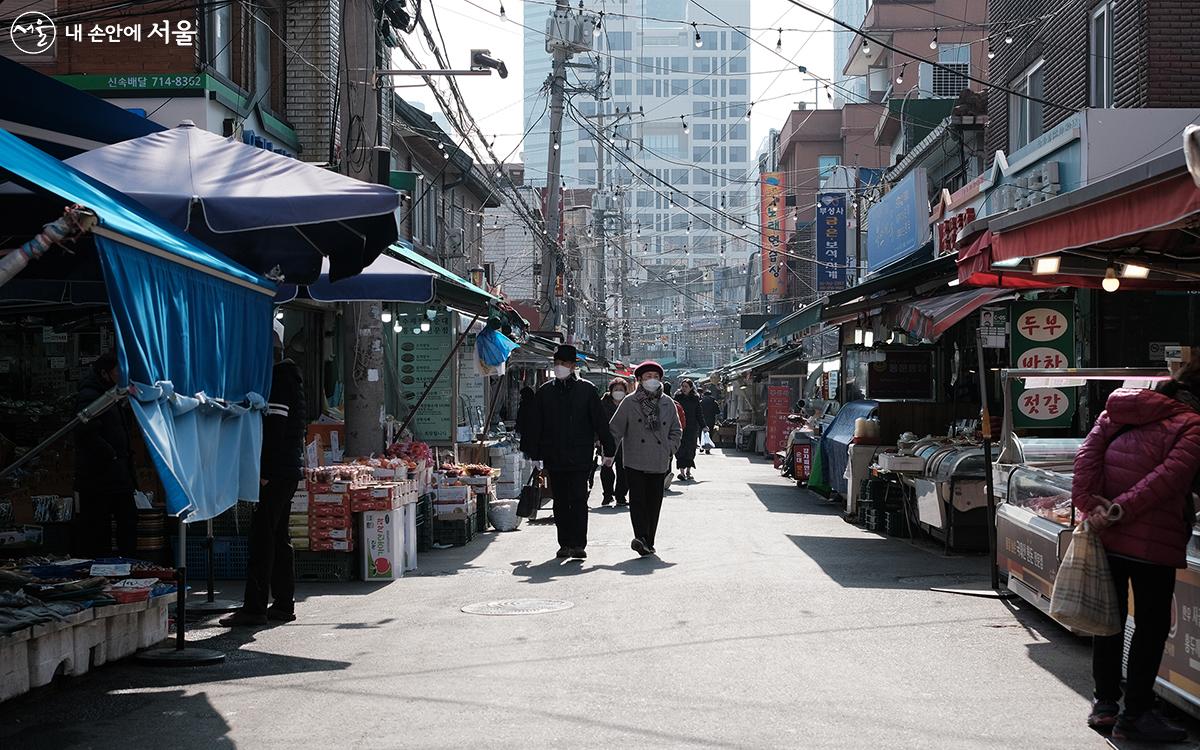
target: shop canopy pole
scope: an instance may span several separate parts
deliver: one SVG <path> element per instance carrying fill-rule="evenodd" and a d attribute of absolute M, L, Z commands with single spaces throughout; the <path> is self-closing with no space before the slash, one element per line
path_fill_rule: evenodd
<path fill-rule="evenodd" d="M 128 392 L 126 388 L 115 387 L 102 395 L 83 409 L 69 422 L 37 445 L 16 461 L 0 471 L 0 477 L 6 476 L 23 466 L 78 426 L 88 423 L 110 409 L 128 396 Z"/>
<path fill-rule="evenodd" d="M 506 382 L 508 375 L 507 368 L 504 375 L 500 376 L 494 389 L 485 420 L 478 438 L 478 442 L 482 443 L 484 441 L 492 419 L 502 386 Z"/>
<path fill-rule="evenodd" d="M 0 258 L 0 285 L 5 284 L 27 267 L 31 261 L 39 258 L 55 245 L 84 233 L 93 228 L 97 222 L 97 215 L 90 210 L 79 206 L 72 206 L 56 221 L 44 225 L 42 232 L 24 244 Z"/>
<path fill-rule="evenodd" d="M 988 402 L 987 370 L 984 359 L 984 338 L 981 332 L 977 332 L 976 343 L 978 362 L 977 370 L 980 388 L 981 404 L 981 423 L 983 439 L 983 450 L 985 461 L 985 478 L 987 505 L 987 532 L 989 555 L 990 584 L 993 591 L 999 591 L 999 573 L 997 557 L 996 507 L 993 476 L 992 439 L 990 412 Z"/>
<path fill-rule="evenodd" d="M 481 313 L 476 313 L 470 323 L 460 335 L 455 344 L 444 360 L 432 379 L 426 385 L 425 389 L 416 403 L 410 410 L 397 433 L 402 436 L 411 423 L 415 415 L 454 357 L 469 333 L 471 328 L 481 317 Z"/>
<path fill-rule="evenodd" d="M 214 552 L 215 542 L 213 527 L 213 521 L 210 517 L 206 522 L 206 539 L 205 543 L 206 551 L 207 569 L 205 601 L 191 604 L 189 608 L 200 616 L 216 613 L 225 613 L 237 611 L 242 605 L 241 601 L 228 600 L 215 598 Z"/>

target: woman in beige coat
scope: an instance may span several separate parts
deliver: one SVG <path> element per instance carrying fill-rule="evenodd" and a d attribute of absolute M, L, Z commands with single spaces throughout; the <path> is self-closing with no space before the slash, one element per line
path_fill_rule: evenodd
<path fill-rule="evenodd" d="M 637 367 L 634 374 L 639 386 L 632 395 L 621 401 L 610 423 L 610 429 L 615 440 L 622 450 L 628 486 L 630 513 L 634 534 L 631 548 L 643 556 L 655 553 L 654 544 L 663 498 L 664 482 L 672 457 L 679 448 L 683 433 L 674 401 L 662 392 L 663 369 L 657 362 L 647 361 Z"/>

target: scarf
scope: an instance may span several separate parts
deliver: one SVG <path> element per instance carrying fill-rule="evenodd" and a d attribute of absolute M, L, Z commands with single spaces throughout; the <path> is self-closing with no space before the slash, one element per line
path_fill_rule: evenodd
<path fill-rule="evenodd" d="M 661 395 L 661 391 L 655 394 L 650 394 L 644 389 L 639 387 L 639 404 L 645 423 L 650 431 L 656 435 L 661 431 L 660 407 Z"/>

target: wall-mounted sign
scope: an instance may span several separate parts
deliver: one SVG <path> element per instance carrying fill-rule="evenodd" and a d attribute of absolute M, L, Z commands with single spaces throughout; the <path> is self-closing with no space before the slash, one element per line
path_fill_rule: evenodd
<path fill-rule="evenodd" d="M 1012 339 L 1012 366 L 1023 369 L 1059 369 L 1075 367 L 1074 303 L 1070 301 L 1034 301 L 1012 303 L 1010 327 Z M 1045 428 L 1071 426 L 1076 404 L 1075 389 L 1070 387 L 1050 387 L 1026 388 L 1019 380 L 1012 383 L 1014 404 L 1014 425 L 1018 428 Z"/>
<path fill-rule="evenodd" d="M 820 193 L 817 197 L 817 218 L 814 229 L 816 237 L 817 258 L 816 281 L 817 292 L 835 292 L 846 289 L 847 235 L 846 198 L 844 193 Z"/>
<path fill-rule="evenodd" d="M 884 350 L 882 359 L 868 363 L 866 397 L 878 400 L 932 400 L 934 396 L 934 351 L 927 349 L 912 349 L 908 350 Z"/>
<path fill-rule="evenodd" d="M 760 174 L 760 221 L 762 228 L 761 261 L 762 267 L 762 293 L 769 299 L 778 299 L 785 296 L 787 285 L 785 257 L 781 252 L 784 248 L 784 230 L 782 218 L 785 207 L 784 174 L 777 172 Z"/>
<path fill-rule="evenodd" d="M 928 188 L 926 170 L 918 167 L 886 193 L 880 201 L 870 208 L 868 215 L 867 259 L 868 271 L 873 271 L 892 261 L 903 257 L 921 248 L 930 237 Z"/>
<path fill-rule="evenodd" d="M 409 314 L 401 317 L 401 332 L 396 334 L 397 368 L 399 383 L 389 383 L 388 387 L 398 388 L 401 398 L 409 408 L 413 407 L 452 349 L 455 339 L 450 313 L 443 310 L 430 323 L 431 331 L 420 333 L 419 322 L 426 319 L 423 309 L 414 306 Z M 454 437 L 453 407 L 455 370 L 452 362 L 436 383 L 414 417 L 411 426 L 416 439 L 432 443 L 449 443 Z"/>

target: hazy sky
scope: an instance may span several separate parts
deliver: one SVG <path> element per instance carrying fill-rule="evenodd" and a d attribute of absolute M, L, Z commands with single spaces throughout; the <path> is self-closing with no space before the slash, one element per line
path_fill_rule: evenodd
<path fill-rule="evenodd" d="M 522 130 L 523 62 L 522 0 L 504 0 L 507 21 L 499 19 L 500 0 L 425 0 L 421 7 L 431 25 L 435 16 L 445 39 L 443 50 L 449 53 L 451 67 L 466 68 L 471 48 L 486 48 L 506 63 L 510 73 L 505 81 L 495 75 L 485 78 L 459 77 L 458 82 L 468 106 L 488 136 L 498 135 L 496 151 L 501 158 L 512 152 L 511 160 L 519 159 Z M 758 30 L 749 33 L 762 44 L 751 46 L 752 97 L 755 101 L 751 123 L 751 148 L 755 150 L 770 128 L 780 128 L 797 101 L 804 99 L 811 107 L 815 96 L 813 78 L 795 71 L 793 65 L 802 65 L 823 79 L 833 76 L 833 25 L 790 4 L 787 0 L 745 0 L 752 5 L 752 25 Z M 440 110 L 431 92 L 423 88 L 398 88 L 396 93 L 411 101 L 422 102 L 428 112 Z M 418 49 L 426 67 L 436 66 L 419 30 L 407 38 L 411 48 Z M 784 28 L 782 55 L 794 63 L 789 64 L 775 54 L 779 26 Z M 836 4 L 836 0 L 812 0 L 812 6 L 827 11 Z M 821 107 L 830 106 L 822 88 L 819 93 Z M 397 67 L 408 67 L 397 52 Z"/>

